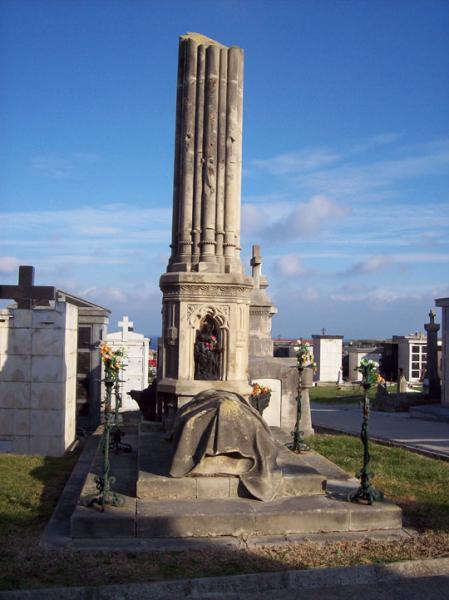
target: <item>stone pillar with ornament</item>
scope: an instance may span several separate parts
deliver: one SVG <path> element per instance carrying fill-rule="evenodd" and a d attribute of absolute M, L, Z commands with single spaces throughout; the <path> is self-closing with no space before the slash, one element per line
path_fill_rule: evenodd
<path fill-rule="evenodd" d="M 425 330 L 427 333 L 427 357 L 426 372 L 428 381 L 429 397 L 433 399 L 440 399 L 441 393 L 441 387 L 438 372 L 438 332 L 440 328 L 439 324 L 435 323 L 435 312 L 430 309 L 429 316 L 429 322 L 424 325 Z"/>
<path fill-rule="evenodd" d="M 253 287 L 253 278 L 244 275 L 240 257 L 240 212 L 242 140 L 243 52 L 239 47 L 227 47 L 198 33 L 188 33 L 180 37 L 178 70 L 171 254 L 166 271 L 161 277 L 160 286 L 163 293 L 161 362 L 158 383 L 158 401 L 176 409 L 201 391 L 209 388 L 224 389 L 246 395 L 250 393 L 248 381 L 248 338 L 250 293 Z"/>

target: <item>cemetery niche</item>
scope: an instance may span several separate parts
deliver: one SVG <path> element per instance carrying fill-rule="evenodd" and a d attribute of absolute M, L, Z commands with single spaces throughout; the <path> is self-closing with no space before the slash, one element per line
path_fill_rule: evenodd
<path fill-rule="evenodd" d="M 73 444 L 80 429 L 95 429 L 100 422 L 101 370 L 97 347 L 106 330 L 109 310 L 50 286 L 34 286 L 34 266 L 20 266 L 18 286 L 0 285 L 0 298 L 13 299 L 17 303 L 2 309 L 0 317 L 0 449 L 6 452 L 60 456 Z"/>

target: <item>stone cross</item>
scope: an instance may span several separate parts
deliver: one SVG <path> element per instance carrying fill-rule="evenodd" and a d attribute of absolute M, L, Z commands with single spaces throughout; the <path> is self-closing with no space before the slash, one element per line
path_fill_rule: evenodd
<path fill-rule="evenodd" d="M 30 309 L 39 302 L 46 301 L 44 305 L 48 305 L 48 300 L 54 300 L 56 296 L 56 291 L 55 287 L 47 286 L 34 286 L 34 266 L 19 266 L 19 272 L 18 285 L 0 285 L 0 299 L 14 299 L 17 303 L 18 309 Z"/>
<path fill-rule="evenodd" d="M 252 257 L 250 262 L 252 269 L 252 276 L 254 279 L 254 283 L 256 288 L 260 288 L 260 281 L 262 262 L 262 258 L 260 254 L 260 245 L 252 245 Z"/>
<path fill-rule="evenodd" d="M 128 339 L 128 332 L 133 330 L 134 323 L 131 321 L 129 321 L 128 316 L 125 315 L 122 320 L 118 322 L 118 326 L 122 328 L 122 340 L 124 340 Z"/>
<path fill-rule="evenodd" d="M 441 394 L 441 386 L 438 374 L 438 332 L 440 328 L 440 325 L 435 323 L 435 313 L 430 309 L 429 316 L 430 322 L 424 325 L 424 327 L 427 333 L 427 363 L 426 367 L 430 398 L 435 399 L 439 399 Z"/>

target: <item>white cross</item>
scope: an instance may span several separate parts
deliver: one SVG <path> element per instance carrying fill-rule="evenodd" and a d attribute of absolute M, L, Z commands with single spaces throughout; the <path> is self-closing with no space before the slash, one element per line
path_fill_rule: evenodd
<path fill-rule="evenodd" d="M 122 340 L 126 340 L 128 337 L 128 333 L 131 328 L 132 331 L 134 324 L 132 321 L 129 321 L 128 316 L 123 316 L 123 320 L 118 322 L 118 326 L 122 328 Z"/>

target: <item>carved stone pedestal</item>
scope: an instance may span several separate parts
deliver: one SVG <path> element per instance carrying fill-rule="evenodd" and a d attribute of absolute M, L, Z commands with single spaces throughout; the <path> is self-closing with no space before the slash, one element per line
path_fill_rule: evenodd
<path fill-rule="evenodd" d="M 251 277 L 238 274 L 189 273 L 173 272 L 161 276 L 160 285 L 163 295 L 163 343 L 158 384 L 158 393 L 163 401 L 177 407 L 183 405 L 199 392 L 209 388 L 229 390 L 245 396 L 251 392 L 248 382 L 248 354 L 249 298 L 253 285 Z"/>

